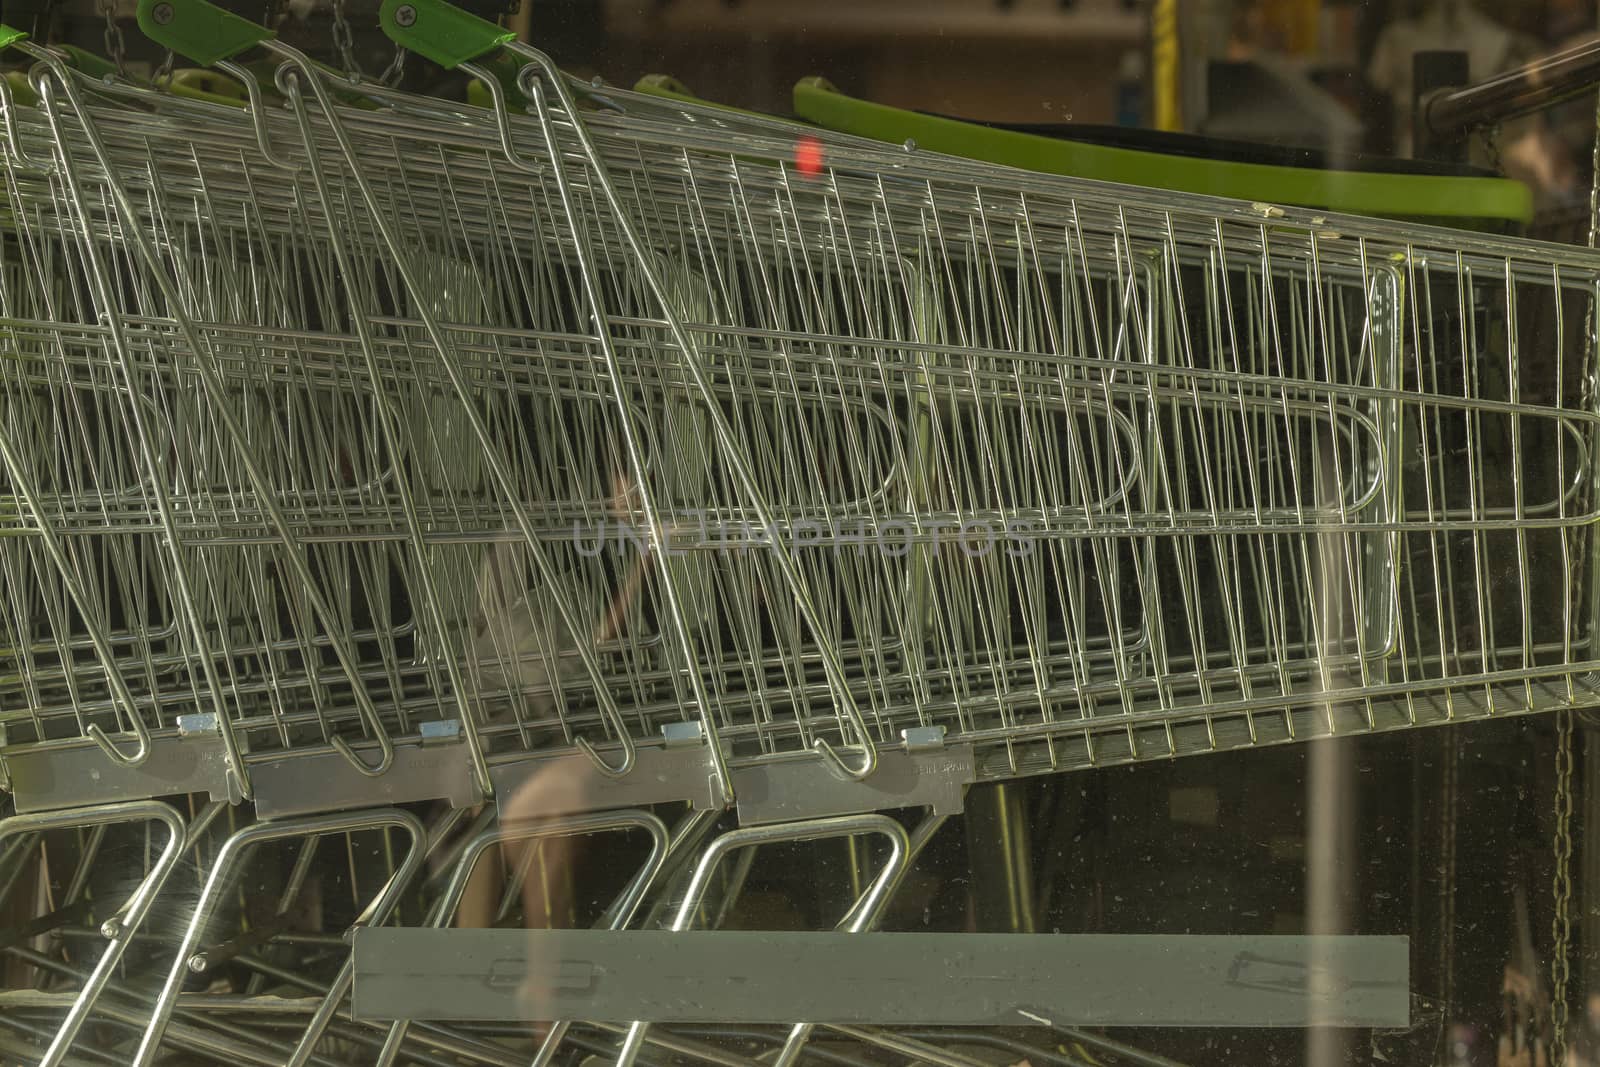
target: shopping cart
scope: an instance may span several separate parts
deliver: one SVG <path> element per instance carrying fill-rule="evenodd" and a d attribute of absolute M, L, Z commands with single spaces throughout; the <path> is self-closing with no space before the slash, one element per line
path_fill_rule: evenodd
<path fill-rule="evenodd" d="M 13 110 L 11 181 L 19 244 L 53 269 L 31 275 L 11 337 L 7 417 L 48 448 L 8 459 L 22 500 L 6 518 L 15 584 L 14 659 L 8 754 L 81 746 L 104 730 L 171 738 L 190 714 L 221 732 L 244 790 L 253 775 L 335 751 L 375 775 L 442 721 L 463 740 L 480 794 L 503 764 L 580 745 L 612 776 L 683 735 L 721 782 L 799 760 L 870 782 L 881 751 L 973 746 L 975 777 L 997 777 L 1583 705 L 1591 701 L 1592 358 L 1583 339 L 1596 259 L 1579 249 L 1048 178 L 820 134 L 821 173 L 796 167 L 794 128 L 615 92 L 585 104 L 548 62 L 531 56 L 522 80 L 533 114 L 458 115 L 439 103 L 371 89 L 384 111 L 336 107 L 319 71 L 290 55 L 277 80 L 288 107 L 236 110 L 88 83 L 60 65 L 41 80 L 39 114 Z"/>
<path fill-rule="evenodd" d="M 139 1058 L 177 1049 L 249 1062 L 314 1062 L 325 1039 L 369 1055 L 514 1060 L 482 1033 L 413 1023 L 376 1030 L 343 1017 L 350 927 L 382 922 L 432 855 L 422 893 L 439 923 L 501 830 L 447 844 L 473 804 L 561 767 L 588 774 L 540 813 L 686 800 L 758 823 L 922 804 L 936 787 L 1123 762 L 1593 704 L 1593 320 L 1599 258 L 1581 249 L 1047 177 L 568 82 L 536 52 L 519 80 L 531 114 L 516 114 L 496 81 L 488 113 L 366 86 L 376 110 L 338 104 L 323 71 L 275 44 L 284 62 L 272 87 L 236 67 L 251 104 L 237 109 L 89 78 L 36 49 L 37 107 L 4 106 L 0 452 L 10 496 L 0 503 L 0 750 L 19 809 L 66 808 L 48 826 L 95 841 L 94 819 L 148 820 L 138 798 L 211 791 L 183 844 L 218 836 L 181 894 L 145 866 L 177 949 L 139 957 L 162 982 L 141 994 L 73 970 L 50 995 L 14 997 L 0 1030 L 66 1051 L 74 1017 L 131 1029 Z M 182 977 L 233 963 L 305 992 L 291 1003 L 185 996 Z M 285 848 L 266 915 L 229 910 L 248 849 Z M 412 43 L 436 39 L 437 6 L 390 3 L 388 28 Z M 829 1027 L 855 1046 L 931 1055 L 919 1036 Z M 638 1027 L 631 1042 L 726 1063 L 686 1034 Z M 289 920 L 303 885 L 348 889 L 338 908 Z M 429 833 L 391 804 L 441 798 L 456 804 Z M 213 60 L 265 34 L 216 15 Z M 317 839 L 344 840 L 350 884 L 313 865 Z M 685 820 L 683 855 L 719 852 L 704 811 Z M 105 937 L 48 901 L 34 930 Z M 668 878 L 671 850 L 642 862 L 638 893 Z M 813 1033 L 803 1025 L 761 1038 L 791 1057 Z M 668 890 L 643 915 L 689 917 Z M 747 835 L 777 840 L 817 829 L 804 822 Z M 181 31 L 198 6 L 183 3 L 161 24 Z M 637 895 L 602 918 L 625 922 Z"/>

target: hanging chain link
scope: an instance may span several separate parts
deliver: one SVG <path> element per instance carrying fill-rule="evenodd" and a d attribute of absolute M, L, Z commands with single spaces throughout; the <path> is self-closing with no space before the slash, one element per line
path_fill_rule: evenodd
<path fill-rule="evenodd" d="M 335 44 L 346 75 L 353 84 L 361 81 L 362 73 L 354 53 L 352 31 L 346 19 L 344 10 L 345 0 L 332 0 L 333 35 Z"/>
<path fill-rule="evenodd" d="M 405 48 L 397 44 L 393 58 L 380 77 L 380 81 L 383 86 L 391 88 L 397 86 L 403 78 L 407 52 Z"/>
<path fill-rule="evenodd" d="M 1566 1063 L 1566 1030 L 1569 1014 L 1568 998 L 1572 887 L 1571 874 L 1572 842 L 1571 838 L 1574 712 L 1564 709 L 1557 713 L 1554 852 L 1551 984 L 1552 990 L 1550 1064 L 1560 1067 Z M 1591 156 L 1592 178 L 1589 202 L 1587 244 L 1592 250 L 1600 241 L 1600 94 L 1596 95 L 1595 138 Z M 1585 320 L 1584 344 L 1595 345 L 1595 299 L 1591 297 Z"/>
<path fill-rule="evenodd" d="M 119 77 L 126 77 L 125 43 L 122 31 L 117 19 L 117 7 L 116 0 L 100 0 L 99 5 L 105 21 L 104 36 L 104 43 L 107 55 L 113 62 Z"/>
<path fill-rule="evenodd" d="M 159 86 L 165 85 L 171 78 L 175 61 L 175 54 L 173 50 L 168 49 L 152 77 L 153 83 Z"/>
<path fill-rule="evenodd" d="M 1563 1067 L 1566 1061 L 1566 1030 L 1569 1013 L 1568 996 L 1572 890 L 1571 877 L 1572 840 L 1571 836 L 1574 714 L 1570 709 L 1557 712 L 1554 855 L 1551 984 L 1552 990 L 1550 1064 Z M 1600 241 L 1600 94 L 1596 94 L 1595 137 L 1591 155 L 1592 177 L 1589 201 L 1587 246 L 1593 250 Z M 1584 344 L 1595 346 L 1596 298 L 1592 295 L 1586 312 Z"/>
<path fill-rule="evenodd" d="M 1552 937 L 1553 944 L 1551 970 L 1552 1004 L 1552 1024 L 1549 1063 L 1556 1065 L 1566 1064 L 1566 1031 L 1569 1013 L 1568 994 L 1571 922 L 1570 908 L 1572 891 L 1570 866 L 1572 853 L 1571 820 L 1573 808 L 1572 785 L 1573 759 L 1573 711 L 1564 708 L 1557 713 L 1555 830 Z"/>
<path fill-rule="evenodd" d="M 1461 740 L 1454 731 L 1447 731 L 1443 739 L 1441 797 L 1442 819 L 1439 865 L 1442 873 L 1440 887 L 1442 927 L 1440 933 L 1440 966 L 1442 1001 L 1448 1019 L 1455 1004 L 1457 930 L 1456 925 L 1456 888 L 1459 863 L 1459 804 L 1455 802 L 1459 785 Z"/>

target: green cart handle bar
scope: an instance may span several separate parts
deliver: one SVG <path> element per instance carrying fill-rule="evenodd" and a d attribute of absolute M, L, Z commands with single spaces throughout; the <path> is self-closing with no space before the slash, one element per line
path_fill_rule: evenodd
<path fill-rule="evenodd" d="M 453 69 L 463 63 L 483 57 L 516 39 L 515 33 L 441 0 L 383 0 L 379 12 L 380 27 L 394 43 L 418 54 L 446 69 Z"/>
<path fill-rule="evenodd" d="M 1043 173 L 1359 215 L 1437 220 L 1525 223 L 1532 218 L 1532 195 L 1524 183 L 1504 178 L 1338 171 L 1200 158 L 1064 140 L 913 112 L 846 96 L 820 77 L 801 79 L 792 92 L 796 115 L 825 129 L 890 143 L 913 141 L 921 149 Z"/>
<path fill-rule="evenodd" d="M 210 70 L 186 70 L 173 71 L 164 88 L 178 96 L 233 106 L 243 106 L 246 100 L 245 89 L 225 77 Z M 57 47 L 68 64 L 94 77 L 114 76 L 117 72 L 114 65 L 103 57 L 74 45 L 62 45 Z M 27 105 L 33 104 L 33 93 L 24 73 L 13 71 L 4 75 L 17 102 Z M 27 33 L 0 25 L 0 51 L 26 38 Z"/>
<path fill-rule="evenodd" d="M 212 4 L 188 2 L 181 0 L 140 0 L 136 12 L 137 24 L 146 36 L 203 67 L 211 67 L 275 37 L 275 32 Z"/>

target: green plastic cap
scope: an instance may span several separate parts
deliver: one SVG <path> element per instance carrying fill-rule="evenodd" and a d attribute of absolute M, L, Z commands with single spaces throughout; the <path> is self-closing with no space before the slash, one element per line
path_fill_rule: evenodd
<path fill-rule="evenodd" d="M 28 33 L 0 24 L 0 50 L 28 37 Z"/>
<path fill-rule="evenodd" d="M 450 69 L 488 53 L 515 39 L 515 34 L 470 13 L 438 0 L 384 0 L 380 9 L 380 25 L 387 36 L 398 45 L 425 57 L 445 69 Z"/>
<path fill-rule="evenodd" d="M 274 32 L 204 0 L 139 0 L 136 13 L 139 27 L 152 40 L 202 66 L 209 66 L 220 60 L 227 59 L 276 36 Z"/>

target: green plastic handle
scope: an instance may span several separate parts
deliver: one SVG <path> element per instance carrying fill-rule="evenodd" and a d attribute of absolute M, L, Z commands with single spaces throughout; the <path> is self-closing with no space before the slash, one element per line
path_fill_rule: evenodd
<path fill-rule="evenodd" d="M 202 66 L 210 66 L 221 60 L 227 59 L 276 36 L 274 32 L 204 0 L 139 0 L 136 15 L 141 31 L 152 40 Z"/>
<path fill-rule="evenodd" d="M 14 70 L 5 72 L 4 77 L 10 89 L 15 103 L 26 106 L 33 106 L 37 104 L 37 95 L 29 81 L 26 72 Z"/>
<path fill-rule="evenodd" d="M 206 69 L 186 68 L 174 71 L 163 87 L 176 96 L 236 107 L 247 106 L 248 96 L 244 87 L 233 80 L 215 71 Z"/>
<path fill-rule="evenodd" d="M 440 0 L 383 0 L 379 14 L 380 25 L 386 35 L 398 45 L 425 57 L 446 70 L 484 55 L 515 39 L 514 33 Z"/>
<path fill-rule="evenodd" d="M 0 49 L 6 48 L 20 40 L 26 39 L 28 35 L 26 32 L 14 29 L 4 24 L 0 24 Z"/>
<path fill-rule="evenodd" d="M 1527 185 L 1510 179 L 1323 170 L 1197 158 L 1063 140 L 906 111 L 846 96 L 820 77 L 798 81 L 792 95 L 797 115 L 824 128 L 893 144 L 913 140 L 921 149 L 1033 171 L 1267 203 L 1292 205 L 1361 215 L 1460 223 L 1481 220 L 1524 223 L 1532 217 L 1532 197 Z"/>
<path fill-rule="evenodd" d="M 501 51 L 478 62 L 478 66 L 497 81 L 507 100 L 521 100 L 521 91 L 517 82 L 518 75 L 528 60 L 509 51 Z M 468 104 L 489 109 L 492 105 L 492 98 L 488 89 L 479 79 L 471 79 L 466 87 Z"/>
<path fill-rule="evenodd" d="M 116 66 L 103 57 L 74 45 L 63 45 L 58 48 L 67 54 L 70 64 L 78 70 L 96 78 L 101 78 L 118 73 Z"/>

